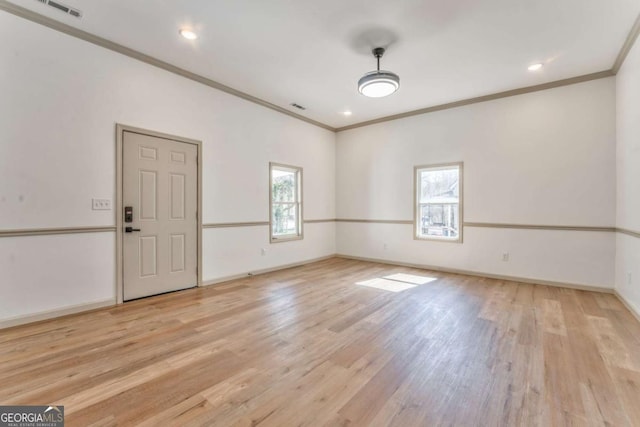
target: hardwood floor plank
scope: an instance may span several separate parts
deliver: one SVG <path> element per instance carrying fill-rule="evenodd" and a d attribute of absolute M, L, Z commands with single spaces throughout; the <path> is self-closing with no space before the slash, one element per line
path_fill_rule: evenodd
<path fill-rule="evenodd" d="M 599 306 L 604 309 L 611 310 L 621 311 L 625 311 L 626 309 L 620 300 L 612 294 L 597 293 L 593 293 L 593 296 Z"/>
<path fill-rule="evenodd" d="M 542 308 L 543 316 L 543 328 L 545 332 L 563 336 L 567 336 L 566 326 L 565 326 L 563 309 L 559 301 L 556 300 L 544 299 Z"/>
<path fill-rule="evenodd" d="M 588 320 L 596 335 L 596 342 L 601 355 L 609 365 L 621 368 L 640 372 L 640 366 L 637 366 L 627 347 L 614 328 L 611 322 L 605 318 L 591 316 L 587 316 Z"/>
<path fill-rule="evenodd" d="M 207 400 L 200 394 L 196 394 L 169 408 L 153 415 L 137 425 L 137 427 L 154 427 L 162 425 L 165 426 L 192 426 L 203 425 L 209 419 L 209 415 L 213 408 Z"/>
<path fill-rule="evenodd" d="M 388 400 L 410 374 L 410 366 L 412 361 L 419 353 L 425 340 L 418 338 L 410 337 L 413 342 L 393 357 L 368 383 L 364 385 L 361 390 L 347 402 L 338 412 L 347 419 L 356 424 L 365 425 L 373 419 L 382 405 Z"/>
<path fill-rule="evenodd" d="M 630 426 L 640 426 L 640 406 L 638 403 L 638 396 L 640 396 L 640 372 L 630 371 L 621 368 L 609 367 L 610 372 L 616 389 L 615 395 L 619 397 L 622 402 L 623 408 L 623 413 L 629 421 Z"/>
<path fill-rule="evenodd" d="M 149 373 L 148 381 L 140 383 L 123 384 L 119 388 L 120 393 L 114 394 L 109 387 L 103 387 L 101 391 L 105 392 L 105 397 L 96 401 L 90 400 L 92 405 L 85 407 L 86 401 L 80 401 L 79 408 L 84 407 L 82 411 L 75 411 L 75 405 L 69 405 L 72 412 L 68 419 L 70 423 L 81 425 L 87 424 L 104 412 L 108 410 L 115 416 L 119 423 L 137 424 L 151 417 L 161 408 L 168 408 L 176 405 L 205 389 L 226 379 L 242 369 L 244 361 L 229 351 L 224 350 L 207 354 L 194 356 L 190 363 L 182 362 L 177 363 L 169 369 Z M 74 397 L 74 402 L 79 400 Z M 101 390 L 95 390 L 96 394 Z"/>
<path fill-rule="evenodd" d="M 559 411 L 567 413 L 569 418 L 581 417 L 584 412 L 582 401 L 580 397 L 580 376 L 573 362 L 573 357 L 568 338 L 561 335 L 545 332 L 543 339 L 543 344 L 545 364 L 545 383 L 546 399 L 551 406 L 553 415 Z M 554 361 L 550 364 L 546 361 Z M 557 419 L 564 419 L 563 416 Z"/>
<path fill-rule="evenodd" d="M 341 332 L 379 310 L 389 303 L 390 299 L 385 295 L 380 294 L 371 301 L 370 303 L 354 312 L 341 319 L 328 329 L 339 334 Z"/>
<path fill-rule="evenodd" d="M 600 317 L 606 317 L 606 313 L 604 309 L 601 308 L 593 294 L 594 293 L 583 291 L 576 291 L 575 294 L 579 305 L 585 315 Z"/>
<path fill-rule="evenodd" d="M 68 415 L 109 398 L 117 395 L 136 387 L 152 381 L 159 377 L 188 366 L 204 358 L 210 358 L 220 350 L 220 343 L 216 343 L 208 348 L 204 347 L 199 347 L 189 351 L 151 365 L 122 377 L 102 383 L 94 387 L 82 390 L 78 393 L 63 397 L 59 403 L 63 401 L 69 408 L 65 413 Z M 229 357 L 229 352 L 224 352 L 223 356 Z"/>

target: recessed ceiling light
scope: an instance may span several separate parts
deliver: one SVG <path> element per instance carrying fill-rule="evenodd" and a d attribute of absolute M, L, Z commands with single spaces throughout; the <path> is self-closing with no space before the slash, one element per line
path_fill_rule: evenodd
<path fill-rule="evenodd" d="M 180 35 L 185 38 L 189 40 L 194 40 L 198 38 L 197 34 L 194 32 L 190 30 L 186 29 L 181 29 L 179 32 Z"/>
<path fill-rule="evenodd" d="M 342 114 L 346 116 L 351 116 L 352 114 L 352 112 L 350 111 L 344 111 Z"/>
<path fill-rule="evenodd" d="M 542 69 L 543 65 L 542 63 L 537 63 L 530 65 L 528 68 L 529 71 L 537 71 L 541 69 Z"/>

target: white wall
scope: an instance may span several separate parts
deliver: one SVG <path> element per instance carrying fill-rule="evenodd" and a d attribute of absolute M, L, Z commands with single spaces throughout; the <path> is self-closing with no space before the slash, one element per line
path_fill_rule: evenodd
<path fill-rule="evenodd" d="M 636 41 L 617 76 L 616 81 L 617 119 L 617 227 L 640 233 L 640 42 Z M 640 314 L 640 238 L 618 233 L 617 242 L 616 271 L 616 289 L 635 310 Z"/>
<path fill-rule="evenodd" d="M 464 220 L 470 222 L 615 227 L 615 83 L 613 77 L 368 126 L 337 133 L 337 218 L 388 220 L 411 220 L 413 216 L 413 167 L 417 165 L 464 161 Z M 463 244 L 414 241 L 412 225 L 346 223 L 337 223 L 337 249 L 342 254 L 527 278 L 612 288 L 614 281 L 615 234 L 606 232 L 465 228 Z M 510 262 L 501 261 L 503 252 L 510 252 Z"/>
<path fill-rule="evenodd" d="M 0 13 L 0 36 L 12 42 L 0 46 L 0 229 L 96 226 L 114 226 L 116 213 L 90 211 L 91 197 L 115 199 L 115 122 L 203 141 L 203 223 L 268 221 L 268 161 L 275 161 L 304 167 L 305 219 L 339 218 L 412 220 L 413 165 L 465 161 L 465 221 L 481 222 L 613 227 L 616 223 L 615 79 L 610 78 L 423 115 L 342 132 L 336 136 L 330 132 L 5 13 Z M 639 239 L 621 235 L 616 239 L 614 233 L 480 228 L 466 227 L 463 244 L 415 241 L 411 225 L 346 223 L 305 224 L 305 240 L 269 245 L 267 226 L 204 229 L 204 282 L 330 255 L 334 253 L 520 277 L 604 287 L 615 287 L 639 306 L 640 302 Z M 0 320 L 115 299 L 114 233 L 0 238 Z M 638 196 L 639 90 L 640 54 L 636 45 L 617 80 L 618 107 L 618 226 L 640 231 L 640 200 Z M 635 285 L 627 285 L 627 271 L 632 272 Z M 503 252 L 510 252 L 510 262 L 501 261 Z"/>
<path fill-rule="evenodd" d="M 335 137 L 333 133 L 99 47 L 5 13 L 0 13 L 0 37 L 8 42 L 0 46 L 0 203 L 0 229 L 96 226 L 114 226 L 116 213 L 91 211 L 92 197 L 115 199 L 115 123 L 120 123 L 203 141 L 203 223 L 268 221 L 268 161 L 272 161 L 304 167 L 305 219 L 335 218 Z M 113 233 L 64 236 L 0 238 L 0 320 L 115 298 Z M 302 261 L 335 253 L 334 223 L 305 224 L 305 239 L 291 243 L 269 244 L 268 226 L 204 230 L 204 281 Z M 259 254 L 262 247 L 267 249 L 266 257 Z"/>

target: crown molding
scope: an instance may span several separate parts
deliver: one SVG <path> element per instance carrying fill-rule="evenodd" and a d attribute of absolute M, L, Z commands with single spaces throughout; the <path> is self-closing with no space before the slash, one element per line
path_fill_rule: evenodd
<path fill-rule="evenodd" d="M 284 108 L 215 81 L 127 47 L 55 20 L 4 0 L 0 0 L 0 9 L 6 12 L 52 29 L 137 60 L 183 77 L 267 108 L 311 124 L 330 131 L 335 132 L 335 128 L 293 112 Z"/>
<path fill-rule="evenodd" d="M 418 115 L 430 113 L 498 99 L 544 90 L 615 76 L 622 66 L 628 54 L 633 47 L 640 34 L 640 14 L 639 14 L 616 58 L 616 59 L 611 69 L 589 74 L 532 86 L 457 101 L 410 111 L 389 116 L 382 117 L 341 127 L 335 129 L 335 133 L 357 128 Z"/>
<path fill-rule="evenodd" d="M 295 113 L 284 108 L 228 86 L 127 47 L 55 20 L 4 0 L 0 0 L 0 10 L 99 46 L 116 52 L 183 77 L 286 115 L 300 120 L 335 133 L 380 123 L 474 104 L 529 93 L 615 76 L 623 64 L 629 52 L 640 34 L 640 14 L 629 33 L 611 69 L 589 74 L 550 82 L 452 102 L 391 115 L 336 128 L 326 124 Z"/>
<path fill-rule="evenodd" d="M 627 56 L 633 47 L 637 39 L 640 34 L 640 14 L 636 20 L 629 33 L 616 59 L 612 68 L 613 73 L 617 74 L 622 66 Z"/>
<path fill-rule="evenodd" d="M 550 82 L 506 91 L 452 102 L 387 116 L 337 128 L 335 132 L 340 132 L 366 126 L 405 118 L 469 105 L 535 92 L 595 80 L 614 76 L 612 69 L 598 72 Z"/>

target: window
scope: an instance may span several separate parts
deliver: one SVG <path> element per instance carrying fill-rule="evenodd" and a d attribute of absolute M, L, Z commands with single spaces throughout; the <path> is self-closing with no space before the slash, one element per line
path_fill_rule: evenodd
<path fill-rule="evenodd" d="M 271 242 L 277 242 L 302 238 L 302 169 L 298 167 L 283 165 L 274 163 L 270 163 L 270 224 Z"/>
<path fill-rule="evenodd" d="M 416 239 L 430 239 L 457 242 L 462 242 L 462 230 L 461 219 L 462 215 L 463 175 L 462 171 L 463 167 L 462 162 L 452 164 L 415 167 L 415 224 Z"/>

